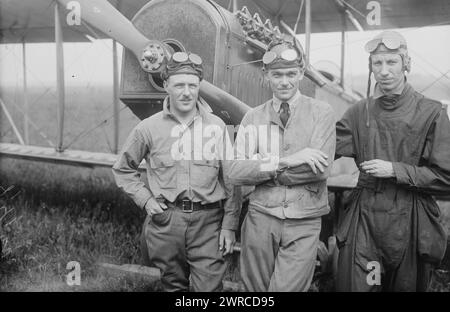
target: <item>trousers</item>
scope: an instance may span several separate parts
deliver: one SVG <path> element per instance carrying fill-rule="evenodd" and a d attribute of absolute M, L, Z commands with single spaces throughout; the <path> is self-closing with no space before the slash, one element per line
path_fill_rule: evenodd
<path fill-rule="evenodd" d="M 219 249 L 219 237 L 223 215 L 223 209 L 207 209 L 186 213 L 175 207 L 166 209 L 163 213 L 152 216 L 146 227 L 145 233 L 150 263 L 161 270 L 161 280 L 164 291 L 189 291 L 191 285 L 193 291 L 209 292 L 222 290 L 222 281 L 226 267 L 222 253 Z"/>
<path fill-rule="evenodd" d="M 241 277 L 246 290 L 259 292 L 270 291 L 282 291 L 289 292 L 308 291 L 313 277 L 317 254 L 317 248 L 321 226 L 321 218 L 295 219 L 281 219 L 262 213 L 250 208 L 242 225 L 241 240 L 241 256 L 240 261 Z"/>

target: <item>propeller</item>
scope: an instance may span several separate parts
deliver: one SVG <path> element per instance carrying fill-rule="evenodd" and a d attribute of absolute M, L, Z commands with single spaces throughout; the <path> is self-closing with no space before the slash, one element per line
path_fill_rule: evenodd
<path fill-rule="evenodd" d="M 137 30 L 133 24 L 106 0 L 78 0 L 81 10 L 81 19 L 100 30 L 107 36 L 116 40 L 133 52 L 138 59 L 144 71 L 151 73 L 156 73 L 161 69 L 166 57 L 170 55 L 173 51 L 165 44 L 156 40 L 150 40 Z M 71 0 L 57 0 L 60 4 L 67 8 Z"/>
<path fill-rule="evenodd" d="M 150 40 L 137 30 L 134 25 L 106 0 L 78 0 L 81 8 L 81 19 L 100 30 L 109 37 L 119 42 L 124 46 L 132 51 L 138 59 L 144 71 L 154 74 L 159 72 L 173 51 L 168 45 L 156 40 Z M 238 124 L 250 107 L 238 99 L 219 88 L 208 82 L 203 80 L 200 86 L 200 95 L 208 102 L 219 110 L 228 112 L 231 122 Z M 56 0 L 65 7 L 72 0 Z"/>
<path fill-rule="evenodd" d="M 202 80 L 200 87 L 200 96 L 204 99 L 209 103 L 214 105 L 218 110 L 227 112 L 230 120 L 233 124 L 238 125 L 245 114 L 247 112 L 250 110 L 250 106 L 241 101 L 228 93 L 205 80 Z"/>

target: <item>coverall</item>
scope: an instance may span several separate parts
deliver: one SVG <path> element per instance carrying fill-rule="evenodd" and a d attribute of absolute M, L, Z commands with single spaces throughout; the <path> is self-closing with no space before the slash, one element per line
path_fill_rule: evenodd
<path fill-rule="evenodd" d="M 407 82 L 401 94 L 393 97 L 383 96 L 380 92 L 369 101 L 369 127 L 367 127 L 365 100 L 349 108 L 337 125 L 337 136 L 336 157 L 345 156 L 354 158 L 357 165 L 365 161 L 377 159 L 393 162 L 394 178 L 377 178 L 361 172 L 357 186 L 346 201 L 340 215 L 337 237 L 340 248 L 338 266 L 337 291 L 425 291 L 428 284 L 432 266 L 442 260 L 446 246 L 446 233 L 441 223 L 440 210 L 432 196 L 438 194 L 450 194 L 450 122 L 447 114 L 441 103 L 427 98 L 414 90 Z M 374 263 L 379 263 L 380 283 L 367 276 L 375 270 Z"/>

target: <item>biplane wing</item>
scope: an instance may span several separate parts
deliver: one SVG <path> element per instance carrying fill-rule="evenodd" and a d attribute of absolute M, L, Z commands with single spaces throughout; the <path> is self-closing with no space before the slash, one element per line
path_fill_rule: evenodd
<path fill-rule="evenodd" d="M 349 11 L 356 19 L 360 24 L 364 30 L 371 30 L 392 28 L 419 27 L 435 25 L 450 24 L 450 1 L 444 0 L 432 0 L 428 1 L 416 0 L 379 0 L 375 1 L 369 0 L 315 0 L 310 2 L 311 8 L 311 32 L 316 33 L 341 31 L 343 26 L 341 14 L 336 14 L 345 9 Z M 239 8 L 243 5 L 247 5 L 251 12 L 258 12 L 261 18 L 273 18 L 283 21 L 293 28 L 297 19 L 302 0 L 241 0 L 237 2 Z M 368 14 L 371 21 L 373 13 L 379 13 L 380 24 L 368 24 Z M 299 23 L 296 33 L 305 33 L 304 23 Z M 226 8 L 230 1 L 228 0 L 218 0 L 217 2 Z M 350 23 L 346 23 L 345 30 L 356 30 L 354 26 Z M 303 15 L 301 20 L 304 21 Z"/>
<path fill-rule="evenodd" d="M 450 20 L 450 2 L 445 0 L 433 0 L 429 1 L 415 0 L 380 0 L 376 1 L 364 0 L 313 0 L 311 4 L 311 33 L 328 32 L 346 30 L 355 30 L 354 26 L 350 23 L 343 24 L 341 14 L 336 14 L 345 9 L 349 11 L 365 30 L 392 28 L 413 27 L 448 24 Z M 53 0 L 26 0 L 20 1 L 0 0 L 0 43 L 15 43 L 19 38 L 27 42 L 54 42 L 54 20 L 52 6 Z M 271 18 L 278 24 L 281 20 L 293 28 L 296 23 L 302 0 L 234 0 L 217 0 L 216 2 L 225 8 L 233 10 L 233 1 L 239 10 L 246 5 L 251 12 L 257 12 L 264 19 Z M 109 38 L 105 34 L 93 28 L 94 32 L 85 25 L 63 27 L 64 41 L 82 42 L 88 40 L 87 35 L 97 38 Z M 111 4 L 130 20 L 148 0 L 108 0 Z M 368 25 L 368 19 L 375 13 L 379 13 L 379 23 Z M 298 23 L 297 33 L 305 33 L 304 23 Z"/>
<path fill-rule="evenodd" d="M 54 42 L 55 38 L 54 23 L 53 0 L 24 0 L 20 1 L 4 0 L 0 0 L 0 43 L 16 43 L 22 40 L 26 42 Z M 96 38 L 94 39 L 105 38 L 110 38 L 94 27 L 84 24 L 77 26 L 63 25 L 63 37 L 65 42 L 77 42 L 90 41 L 86 35 Z M 136 13 L 148 0 L 110 0 L 109 2 L 126 17 L 131 20 Z"/>

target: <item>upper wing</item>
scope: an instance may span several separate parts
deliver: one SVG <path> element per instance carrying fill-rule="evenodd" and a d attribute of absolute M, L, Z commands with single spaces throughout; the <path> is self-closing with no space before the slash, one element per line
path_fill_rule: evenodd
<path fill-rule="evenodd" d="M 0 0 L 0 43 L 17 43 L 23 40 L 27 42 L 54 42 L 55 38 L 54 31 L 54 0 L 22 0 L 18 1 L 8 0 Z M 85 26 L 86 24 L 70 26 L 62 20 L 63 30 L 63 37 L 65 42 L 79 42 L 88 41 L 87 35 L 97 38 L 109 38 L 104 33 L 92 26 Z M 109 0 L 109 2 L 121 12 L 126 18 L 131 19 L 137 12 L 149 0 Z M 68 10 L 61 10 L 62 16 L 66 16 Z"/>
<path fill-rule="evenodd" d="M 419 27 L 433 25 L 448 24 L 450 20 L 450 0 L 380 0 L 376 1 L 364 0 L 343 0 L 348 9 L 359 22 L 365 30 L 408 27 Z M 15 43 L 24 40 L 28 42 L 54 42 L 54 23 L 53 0 L 23 0 L 19 1 L 7 0 L 0 0 L 0 43 Z M 239 9 L 246 5 L 252 14 L 257 13 L 264 19 L 270 18 L 275 25 L 280 19 L 292 27 L 296 21 L 301 0 L 238 0 Z M 321 32 L 342 31 L 342 21 L 338 6 L 334 0 L 313 0 L 311 4 L 311 32 Z M 105 34 L 94 27 L 78 26 L 69 26 L 64 23 L 63 31 L 64 41 L 88 41 L 87 35 L 97 38 L 108 38 Z M 148 0 L 107 0 L 130 20 Z M 367 21 L 367 15 L 374 10 L 367 7 L 370 2 L 380 4 L 380 25 L 369 25 Z M 226 8 L 232 9 L 230 0 L 216 0 L 217 3 Z M 304 14 L 297 28 L 297 33 L 304 33 Z M 346 30 L 356 30 L 351 23 L 347 23 Z"/>
<path fill-rule="evenodd" d="M 349 10 L 362 26 L 364 30 L 369 30 L 410 27 L 418 27 L 450 23 L 450 1 L 446 0 L 379 0 L 375 1 L 369 0 L 343 0 Z M 245 4 L 252 14 L 257 13 L 264 19 L 271 18 L 276 25 L 278 17 L 293 28 L 297 18 L 298 13 L 302 0 L 237 0 L 240 10 Z M 310 0 L 311 4 L 311 32 L 330 32 L 342 30 L 342 21 L 338 6 L 334 0 Z M 380 10 L 380 25 L 369 25 L 367 22 L 367 15 L 374 10 L 368 3 L 379 4 Z M 305 7 L 303 7 L 303 14 L 297 29 L 297 33 L 305 33 L 304 24 L 305 19 L 304 15 Z M 217 2 L 225 8 L 229 8 L 230 0 L 218 0 Z M 355 30 L 355 27 L 349 22 L 347 22 L 346 30 Z"/>

